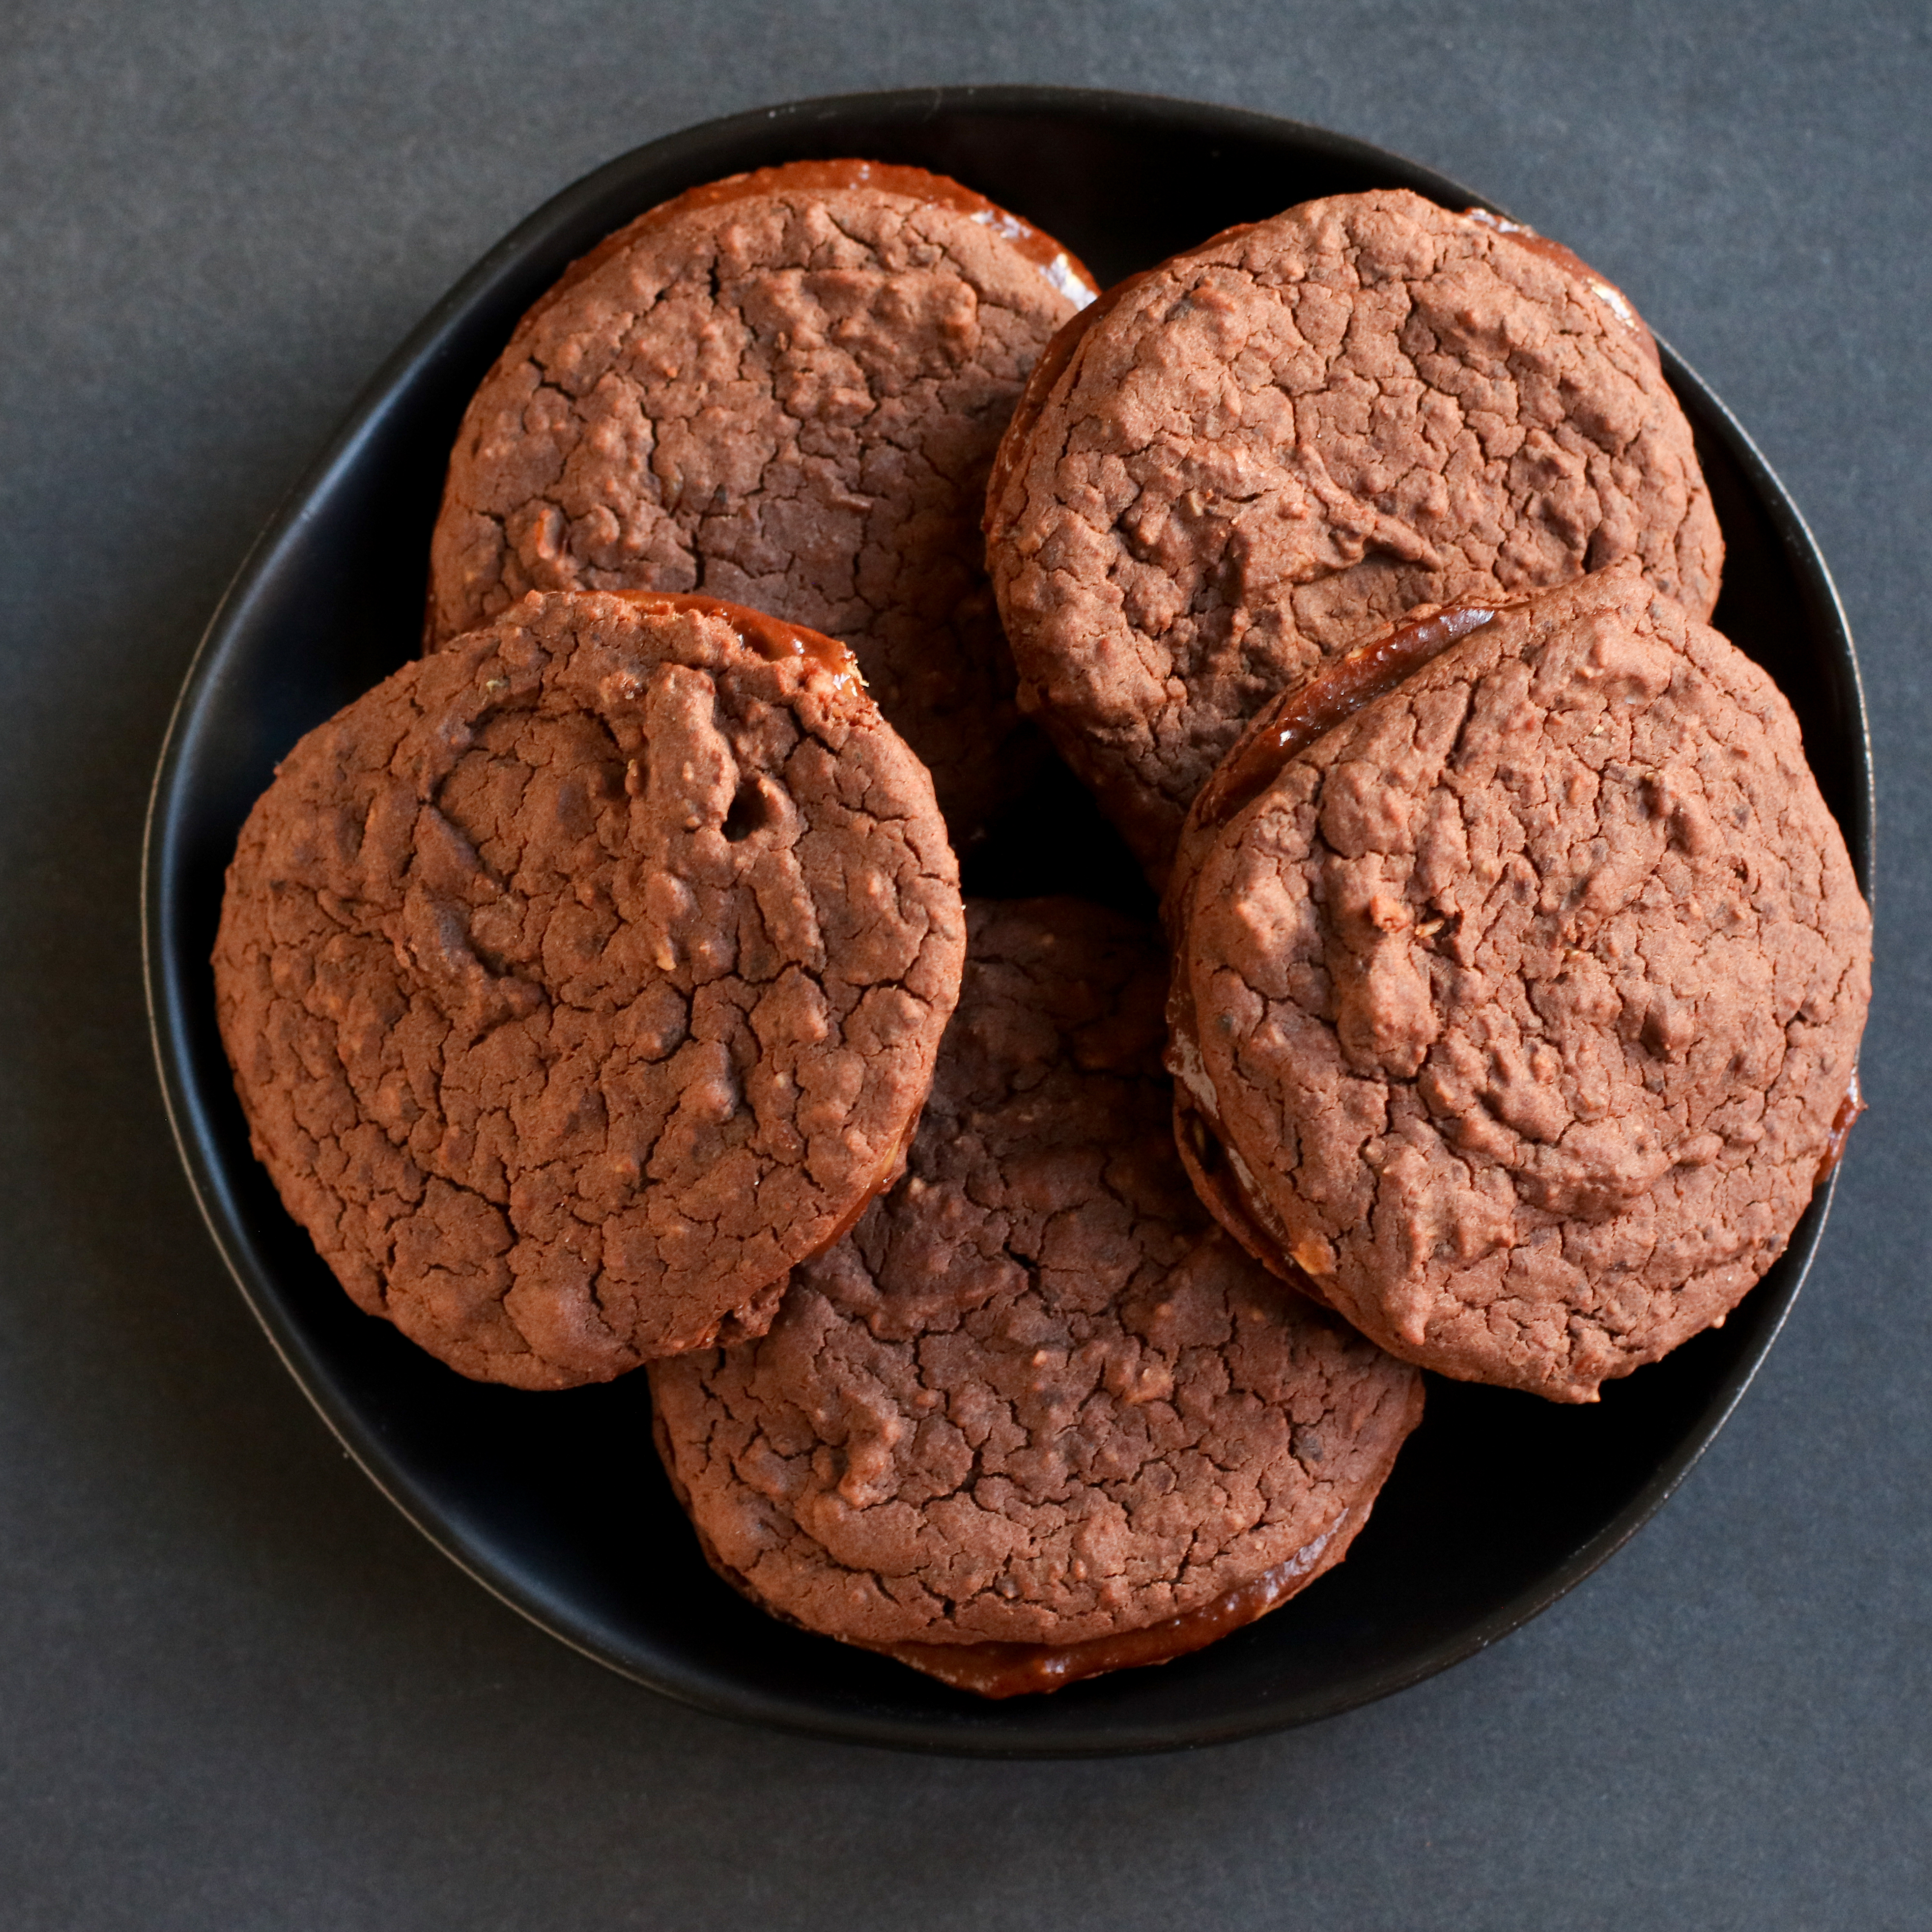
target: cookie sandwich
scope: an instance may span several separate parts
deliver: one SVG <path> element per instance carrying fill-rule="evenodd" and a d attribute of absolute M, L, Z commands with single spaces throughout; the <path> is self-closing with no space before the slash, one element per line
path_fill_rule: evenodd
<path fill-rule="evenodd" d="M 643 214 L 576 264 L 526 316 L 471 404 L 457 440 L 433 542 L 428 632 L 433 647 L 496 615 L 531 589 L 698 590 L 756 608 L 847 643 L 882 711 L 929 767 L 957 843 L 970 839 L 1038 758 L 1033 734 L 1018 730 L 1013 674 L 985 572 L 979 524 L 989 464 L 1029 370 L 1054 332 L 1096 292 L 1085 269 L 1052 238 L 952 181 L 916 168 L 837 160 L 795 163 L 700 187 Z"/>
<path fill-rule="evenodd" d="M 538 1390 L 608 1379 L 654 1357 L 764 1329 L 790 1267 L 837 1239 L 898 1170 L 957 993 L 965 937 L 956 866 L 926 772 L 867 697 L 849 654 L 828 638 L 706 598 L 533 592 L 482 629 L 400 670 L 298 742 L 247 820 L 229 874 L 214 961 L 219 1020 L 257 1155 L 350 1296 L 465 1375 Z"/>
<path fill-rule="evenodd" d="M 1195 805 L 1168 908 L 1177 954 L 1170 1063 L 1179 1076 L 1179 1138 L 1208 1202 L 1252 1251 L 1395 1354 L 1446 1374 L 1576 1402 L 1724 1318 L 1781 1252 L 1858 1108 L 1855 1069 L 1869 993 L 1870 923 L 1839 829 L 1817 791 L 1789 704 L 1760 668 L 1652 586 L 1636 560 L 1504 608 L 1454 607 L 1390 633 L 1264 713 Z"/>
<path fill-rule="evenodd" d="M 1219 236 L 1120 285 L 1067 325 L 1042 361 L 1001 450 L 986 506 L 989 565 L 1021 676 L 1020 698 L 1094 791 L 1159 886 L 1190 800 L 1256 711 L 1285 686 L 1417 608 L 1468 597 L 1497 602 L 1633 557 L 1650 584 L 1706 618 L 1718 595 L 1723 544 L 1686 420 L 1663 376 L 1655 343 L 1624 295 L 1564 249 L 1480 210 L 1451 212 L 1404 190 L 1381 190 L 1315 201 Z"/>
<path fill-rule="evenodd" d="M 1215 1226 L 1194 1198 L 1174 1154 L 1162 1053 L 1166 950 L 1152 929 L 1076 900 L 968 903 L 970 948 L 962 994 L 904 1177 L 835 1247 L 796 1270 L 776 1322 L 763 1339 L 654 1364 L 650 1372 L 662 1454 L 714 1568 L 774 1614 L 990 1696 L 1052 1690 L 1084 1676 L 1184 1654 L 1276 1606 L 1342 1559 L 1421 1411 L 1420 1377 L 1274 1279 Z"/>

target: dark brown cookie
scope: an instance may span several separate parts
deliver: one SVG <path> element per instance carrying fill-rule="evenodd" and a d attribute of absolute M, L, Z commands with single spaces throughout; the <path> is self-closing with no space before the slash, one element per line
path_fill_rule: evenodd
<path fill-rule="evenodd" d="M 1808 769 L 1790 706 L 1760 668 L 1650 586 L 1633 561 L 1497 611 L 1332 730 L 1282 746 L 1276 768 L 1208 838 L 1186 899 L 1172 1060 L 1188 1094 L 1181 1125 L 1216 1210 L 1248 1244 L 1395 1353 L 1446 1373 L 1576 1402 L 1724 1317 L 1781 1251 L 1856 1106 L 1854 1070 L 1869 992 L 1870 922 L 1840 836 Z"/>
<path fill-rule="evenodd" d="M 836 1248 L 796 1270 L 772 1332 L 760 1341 L 652 1366 L 662 1449 L 714 1564 L 758 1601 L 806 1627 L 890 1654 L 962 1686 L 1000 1696 L 1180 1654 L 1269 1609 L 1340 1558 L 1420 1411 L 1420 1378 L 1271 1279 L 1208 1222 L 1174 1159 L 1161 1050 L 1166 959 L 1156 934 L 1094 906 L 1052 901 L 969 904 L 969 961 L 906 1175 Z"/>
<path fill-rule="evenodd" d="M 528 598 L 486 629 L 400 671 L 299 742 L 246 823 L 230 874 L 214 962 L 220 1023 L 258 1156 L 351 1296 L 466 1375 L 539 1389 L 608 1379 L 651 1356 L 764 1330 L 790 1265 L 836 1238 L 896 1171 L 956 995 L 965 938 L 956 868 L 923 769 L 878 716 L 842 646 L 709 599 L 564 594 Z"/>
<path fill-rule="evenodd" d="M 1418 606 L 1474 596 L 1496 601 L 1635 555 L 1652 583 L 1706 617 L 1716 602 L 1723 544 L 1685 420 L 1662 376 L 1654 344 L 1622 296 L 1564 250 L 1489 215 L 1448 212 L 1405 190 L 1383 190 L 1315 202 L 1217 237 L 1124 285 L 1068 324 L 1043 358 L 1002 448 L 988 504 L 988 561 L 1022 679 L 1021 693 L 1161 884 L 1188 802 L 1250 716 L 1280 686 Z"/>
<path fill-rule="evenodd" d="M 1055 242 L 954 182 L 916 169 L 842 160 L 793 164 L 697 189 L 643 215 L 576 266 L 526 318 L 470 407 L 456 444 L 434 543 L 428 634 L 433 646 L 486 620 L 530 589 L 704 590 L 812 627 L 848 643 L 883 711 L 928 765 L 955 837 L 968 837 L 1016 784 L 1039 747 L 1017 719 L 1012 670 L 985 574 L 979 523 L 991 458 L 1030 368 L 1056 328 L 1094 292 L 1085 270 Z"/>

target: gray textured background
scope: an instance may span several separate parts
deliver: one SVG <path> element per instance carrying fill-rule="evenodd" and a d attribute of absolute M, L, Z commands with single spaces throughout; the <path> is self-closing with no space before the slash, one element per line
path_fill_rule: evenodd
<path fill-rule="evenodd" d="M 1924 6 L 982 4 L 317 5 L 293 20 L 245 4 L 4 4 L 0 32 L 0 1923 L 28 1928 L 813 1928 L 913 1917 L 921 1927 L 1910 1926 L 1931 1918 L 1932 1359 L 1919 1268 L 1928 1236 L 1926 670 L 1932 408 L 1920 346 L 1932 296 L 1932 17 Z M 1862 649 L 1880 767 L 1879 996 L 1865 1060 L 1870 1097 L 1818 1270 L 1754 1391 L 1676 1501 L 1606 1570 L 1502 1646 L 1397 1699 L 1306 1731 L 1185 1757 L 1023 1767 L 920 1760 L 766 1735 L 658 1702 L 527 1628 L 430 1551 L 346 1462 L 278 1366 L 220 1270 L 175 1162 L 152 1072 L 140 998 L 136 899 L 141 811 L 170 704 L 202 625 L 253 536 L 382 356 L 473 257 L 555 189 L 619 151 L 702 118 L 786 97 L 941 81 L 1033 81 L 1163 91 L 1287 113 L 1401 150 L 1472 184 L 1599 265 L 1730 404 L 1787 482 L 1832 561 Z"/>

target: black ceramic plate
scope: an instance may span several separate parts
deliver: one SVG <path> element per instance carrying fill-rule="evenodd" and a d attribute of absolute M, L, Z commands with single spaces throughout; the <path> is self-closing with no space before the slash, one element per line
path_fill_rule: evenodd
<path fill-rule="evenodd" d="M 1160 99 L 1049 89 L 986 88 L 851 97 L 753 112 L 692 130 L 627 154 L 559 196 L 496 248 L 403 344 L 259 542 L 213 622 L 184 688 L 154 784 L 144 875 L 146 978 L 159 1069 L 183 1159 L 222 1255 L 292 1372 L 368 1474 L 424 1533 L 478 1580 L 556 1636 L 644 1684 L 711 1710 L 847 1739 L 959 1753 L 1030 1756 L 1120 1752 L 1207 1743 L 1304 1722 L 1394 1691 L 1474 1652 L 1546 1607 L 1616 1550 L 1665 1499 L 1721 1424 L 1784 1322 L 1822 1229 L 1828 1193 L 1813 1203 L 1786 1255 L 1730 1322 L 1578 1408 L 1431 1378 L 1427 1414 L 1346 1564 L 1272 1616 L 1193 1657 L 1034 1698 L 991 1704 L 765 1618 L 711 1577 L 656 1466 L 644 1377 L 561 1395 L 527 1394 L 464 1382 L 347 1301 L 254 1161 L 217 1033 L 208 965 L 225 866 L 245 813 L 296 738 L 415 652 L 429 537 L 446 455 L 466 400 L 524 309 L 574 258 L 634 214 L 698 182 L 786 160 L 855 155 L 943 170 L 1041 224 L 1110 281 L 1226 226 L 1323 194 L 1402 184 L 1454 207 L 1478 197 L 1397 157 L 1291 122 Z M 1871 783 L 1862 699 L 1852 645 L 1823 562 L 1784 492 L 1720 403 L 1666 347 L 1664 367 L 1693 422 L 1730 548 L 1718 625 L 1770 670 L 1797 707 L 1810 757 L 1869 892 Z M 1070 793 L 1025 814 L 1067 828 L 1058 844 L 999 841 L 972 862 L 977 890 L 1134 892 L 1132 869 Z"/>

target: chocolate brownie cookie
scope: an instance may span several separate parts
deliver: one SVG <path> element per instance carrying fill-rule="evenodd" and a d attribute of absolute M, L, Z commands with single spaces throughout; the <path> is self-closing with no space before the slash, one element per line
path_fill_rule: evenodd
<path fill-rule="evenodd" d="M 989 462 L 1028 370 L 1056 328 L 1094 292 L 1085 270 L 1056 242 L 952 182 L 917 169 L 842 160 L 793 164 L 697 189 L 643 215 L 578 264 L 525 319 L 467 411 L 454 450 L 433 546 L 428 634 L 433 646 L 486 620 L 530 588 L 697 590 L 764 609 L 848 642 L 880 708 L 928 765 L 955 836 L 967 837 L 1017 782 L 1038 742 L 1018 725 L 1012 670 L 985 575 L 979 522 Z"/>
<path fill-rule="evenodd" d="M 906 1175 L 835 1248 L 796 1270 L 776 1324 L 762 1340 L 652 1366 L 662 1451 L 716 1567 L 777 1614 L 990 1695 L 1049 1688 L 1096 1671 L 1177 1655 L 1268 1610 L 1340 1559 L 1420 1411 L 1420 1378 L 1269 1277 L 1208 1220 L 1175 1161 L 1160 1057 L 1166 963 L 1157 934 L 1097 907 L 1054 900 L 968 904 L 968 964 Z"/>
<path fill-rule="evenodd" d="M 652 1357 L 765 1328 L 790 1265 L 838 1238 L 898 1168 L 957 992 L 965 934 L 956 868 L 924 770 L 877 712 L 842 646 L 707 598 L 533 593 L 488 628 L 394 675 L 298 743 L 247 821 L 230 872 L 214 961 L 220 1022 L 258 1156 L 352 1297 L 466 1376 L 538 1389 L 608 1379 Z"/>
<path fill-rule="evenodd" d="M 1246 774 L 1203 792 L 1196 820 L 1229 809 L 1185 897 L 1171 1060 L 1188 1093 L 1180 1127 L 1216 1210 L 1248 1244 L 1394 1352 L 1446 1373 L 1576 1402 L 1724 1317 L 1781 1251 L 1856 1106 L 1855 1066 L 1869 992 L 1870 923 L 1842 839 L 1807 766 L 1791 709 L 1762 670 L 1648 584 L 1634 560 L 1493 612 L 1451 609 L 1432 621 L 1446 648 L 1324 732 L 1318 692 L 1291 698 L 1240 748 Z"/>
<path fill-rule="evenodd" d="M 1405 190 L 1382 190 L 1314 202 L 1220 236 L 1126 284 L 1068 324 L 1042 359 L 1002 448 L 988 501 L 988 562 L 1021 676 L 1021 693 L 1161 884 L 1186 805 L 1250 717 L 1281 685 L 1417 606 L 1472 596 L 1495 601 L 1634 555 L 1652 583 L 1707 617 L 1717 596 L 1723 544 L 1686 421 L 1662 376 L 1655 344 L 1623 296 L 1559 246 L 1482 212 L 1452 213 Z"/>

